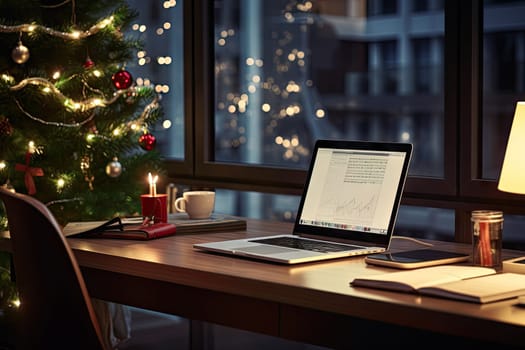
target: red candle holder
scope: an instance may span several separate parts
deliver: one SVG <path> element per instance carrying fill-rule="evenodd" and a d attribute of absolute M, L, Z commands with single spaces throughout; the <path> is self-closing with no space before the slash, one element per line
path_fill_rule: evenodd
<path fill-rule="evenodd" d="M 149 222 L 157 223 L 159 222 L 166 223 L 168 218 L 167 207 L 167 194 L 160 194 L 154 195 L 145 194 L 141 195 L 141 199 L 142 215 L 144 219 L 148 219 Z"/>

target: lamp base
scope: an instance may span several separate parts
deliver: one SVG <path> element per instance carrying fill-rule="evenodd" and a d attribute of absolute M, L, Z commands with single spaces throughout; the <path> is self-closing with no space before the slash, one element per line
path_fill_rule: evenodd
<path fill-rule="evenodd" d="M 509 272 L 516 273 L 525 274 L 525 256 L 520 256 L 522 257 L 511 258 L 513 259 L 504 260 L 502 263 L 502 271 L 505 272 Z"/>

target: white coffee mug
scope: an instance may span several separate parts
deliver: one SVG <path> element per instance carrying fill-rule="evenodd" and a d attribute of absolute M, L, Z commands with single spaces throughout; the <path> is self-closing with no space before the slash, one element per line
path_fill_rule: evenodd
<path fill-rule="evenodd" d="M 187 191 L 183 193 L 182 197 L 177 198 L 175 202 L 175 209 L 179 212 L 186 212 L 190 219 L 202 219 L 209 218 L 214 208 L 215 196 L 215 192 L 211 191 Z"/>

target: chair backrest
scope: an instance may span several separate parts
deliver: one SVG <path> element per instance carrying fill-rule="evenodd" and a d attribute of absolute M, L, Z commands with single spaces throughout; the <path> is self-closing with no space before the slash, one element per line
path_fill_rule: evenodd
<path fill-rule="evenodd" d="M 105 349 L 100 327 L 82 275 L 75 257 L 53 215 L 44 204 L 32 197 L 11 192 L 0 187 L 0 198 L 4 203 L 7 216 L 13 256 L 15 279 L 21 303 L 20 308 L 20 322 L 17 326 L 20 335 L 17 339 L 17 349 L 67 349 Z"/>

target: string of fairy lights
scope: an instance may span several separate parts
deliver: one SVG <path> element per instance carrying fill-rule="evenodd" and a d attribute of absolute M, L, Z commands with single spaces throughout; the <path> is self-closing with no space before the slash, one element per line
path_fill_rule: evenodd
<path fill-rule="evenodd" d="M 74 30 L 70 32 L 64 32 L 56 30 L 52 28 L 47 27 L 37 24 L 30 23 L 11 26 L 4 25 L 0 25 L 0 33 L 25 33 L 32 34 L 30 33 L 40 32 L 52 36 L 68 40 L 73 40 L 84 39 L 91 36 L 97 34 L 101 30 L 105 28 L 113 22 L 114 18 L 113 15 L 109 17 L 104 19 L 94 25 L 88 29 L 83 31 L 78 30 Z"/>
<path fill-rule="evenodd" d="M 314 85 L 311 80 L 302 78 L 307 72 L 307 50 L 298 47 L 298 39 L 293 30 L 278 31 L 278 27 L 270 27 L 263 30 L 270 30 L 272 39 L 276 46 L 270 59 L 251 56 L 243 57 L 237 62 L 228 55 L 229 52 L 235 52 L 240 38 L 235 28 L 226 27 L 217 31 L 215 40 L 217 56 L 224 59 L 218 61 L 215 68 L 216 76 L 226 85 L 235 79 L 231 74 L 236 74 L 240 71 L 246 73 L 241 86 L 243 90 L 235 92 L 225 86 L 225 94 L 219 95 L 216 107 L 218 111 L 224 111 L 225 118 L 229 118 L 230 122 L 224 125 L 231 127 L 233 136 L 221 143 L 224 148 L 231 147 L 235 148 L 247 142 L 246 129 L 240 121 L 249 110 L 248 105 L 259 98 L 252 98 L 257 94 L 262 97 L 259 108 L 263 116 L 268 117 L 268 121 L 265 125 L 265 134 L 270 135 L 277 134 L 274 139 L 274 144 L 281 148 L 283 159 L 294 161 L 310 156 L 308 150 L 302 143 L 297 133 L 289 135 L 279 135 L 279 127 L 283 122 L 303 114 L 311 114 L 318 119 L 326 118 L 326 112 L 321 106 L 315 106 L 307 111 L 299 96 Z M 299 31 L 306 31 L 306 26 L 314 23 L 312 15 L 313 5 L 312 1 L 300 1 L 292 0 L 283 6 L 280 23 L 298 26 Z M 300 72 L 297 76 L 292 72 Z M 290 129 L 283 128 L 287 133 Z"/>
<path fill-rule="evenodd" d="M 137 92 L 137 87 L 130 87 L 116 91 L 111 98 L 107 98 L 98 96 L 81 101 L 76 101 L 62 94 L 59 88 L 50 80 L 40 77 L 32 77 L 26 78 L 17 83 L 12 76 L 4 73 L 0 77 L 4 82 L 13 84 L 8 88 L 13 91 L 21 90 L 28 85 L 35 85 L 41 87 L 43 93 L 52 94 L 63 103 L 66 109 L 75 112 L 84 112 L 97 107 L 105 107 L 115 102 L 123 95 L 127 96 Z M 30 34 L 39 31 L 58 38 L 73 40 L 80 40 L 96 34 L 113 22 L 115 17 L 111 16 L 102 20 L 88 29 L 84 31 L 61 32 L 45 26 L 33 24 L 24 24 L 12 26 L 0 25 L 0 33 L 8 33 L 25 32 Z M 13 51 L 13 59 L 20 64 L 25 63 L 29 58 L 28 49 L 24 46 L 20 40 L 17 47 Z M 31 116 L 22 110 L 27 115 L 33 119 L 45 124 L 69 127 L 77 127 L 82 125 L 86 122 L 77 122 L 70 124 L 66 123 L 48 122 L 43 119 Z M 92 75 L 99 76 L 102 75 L 98 70 L 94 70 Z M 88 57 L 87 64 L 89 69 L 92 63 Z M 142 120 L 146 119 L 147 114 L 142 113 Z M 149 104 L 147 110 L 152 111 L 151 104 Z M 61 74 L 56 71 L 55 76 Z"/>
<path fill-rule="evenodd" d="M 77 128 L 93 122 L 99 109 L 107 107 L 115 103 L 121 98 L 131 98 L 142 94 L 143 90 L 149 90 L 154 89 L 155 93 L 153 99 L 143 107 L 142 112 L 132 120 L 114 128 L 110 135 L 106 136 L 101 135 L 96 132 L 89 132 L 86 136 L 88 141 L 98 137 L 108 138 L 123 135 L 130 131 L 143 131 L 138 141 L 141 147 L 147 151 L 152 150 L 155 146 L 156 138 L 149 133 L 147 119 L 159 108 L 160 94 L 169 92 L 169 88 L 166 84 L 153 86 L 150 80 L 145 78 L 139 78 L 133 81 L 130 73 L 125 70 L 125 63 L 121 70 L 112 76 L 112 82 L 117 90 L 110 96 L 106 96 L 100 91 L 91 87 L 88 82 L 81 78 L 86 90 L 91 92 L 93 96 L 87 96 L 82 100 L 70 98 L 60 90 L 59 79 L 61 74 L 58 70 L 50 77 L 26 77 L 18 81 L 8 73 L 1 73 L 0 82 L 6 85 L 9 91 L 21 91 L 30 86 L 36 86 L 44 95 L 51 96 L 61 103 L 66 113 L 71 113 L 73 122 L 53 121 L 46 117 L 41 117 L 27 110 L 19 99 L 14 98 L 15 103 L 21 114 L 36 122 L 46 125 L 58 127 Z M 76 27 L 75 0 L 67 0 L 55 6 L 62 6 L 69 3 L 72 9 L 71 20 L 73 24 L 71 31 L 61 31 L 35 23 L 26 23 L 14 25 L 6 25 L 0 24 L 0 34 L 5 33 L 9 34 L 16 33 L 20 34 L 17 45 L 12 51 L 11 57 L 16 64 L 23 64 L 29 60 L 30 51 L 23 43 L 23 35 L 43 34 L 70 41 L 82 40 L 94 35 L 105 29 L 109 30 L 120 38 L 122 34 L 118 29 L 113 27 L 115 20 L 113 15 L 102 19 L 87 29 L 81 31 Z M 90 171 L 91 156 L 85 155 L 81 157 L 80 168 L 92 190 L 94 178 Z M 111 177 L 117 177 L 121 175 L 122 169 L 117 157 L 113 157 L 106 167 L 106 174 Z M 88 74 L 99 79 L 104 74 L 94 67 L 94 63 L 88 56 L 84 65 Z M 57 192 L 66 185 L 67 180 L 65 176 L 56 179 Z M 139 66 L 152 62 L 144 59 L 146 55 L 144 50 L 138 53 Z M 171 24 L 166 22 L 156 31 L 158 36 L 171 28 Z M 157 64 L 170 64 L 172 59 L 168 56 L 157 59 Z M 176 1 L 170 0 L 163 3 L 163 8 L 168 9 L 176 5 Z M 28 145 L 28 155 L 36 152 L 33 141 L 29 140 Z M 134 24 L 132 30 L 145 31 L 145 25 Z M 8 166 L 6 161 L 0 159 L 0 172 Z M 171 126 L 170 121 L 164 121 L 162 125 L 165 129 Z M 4 116 L 0 116 L 1 120 L 7 120 Z"/>

